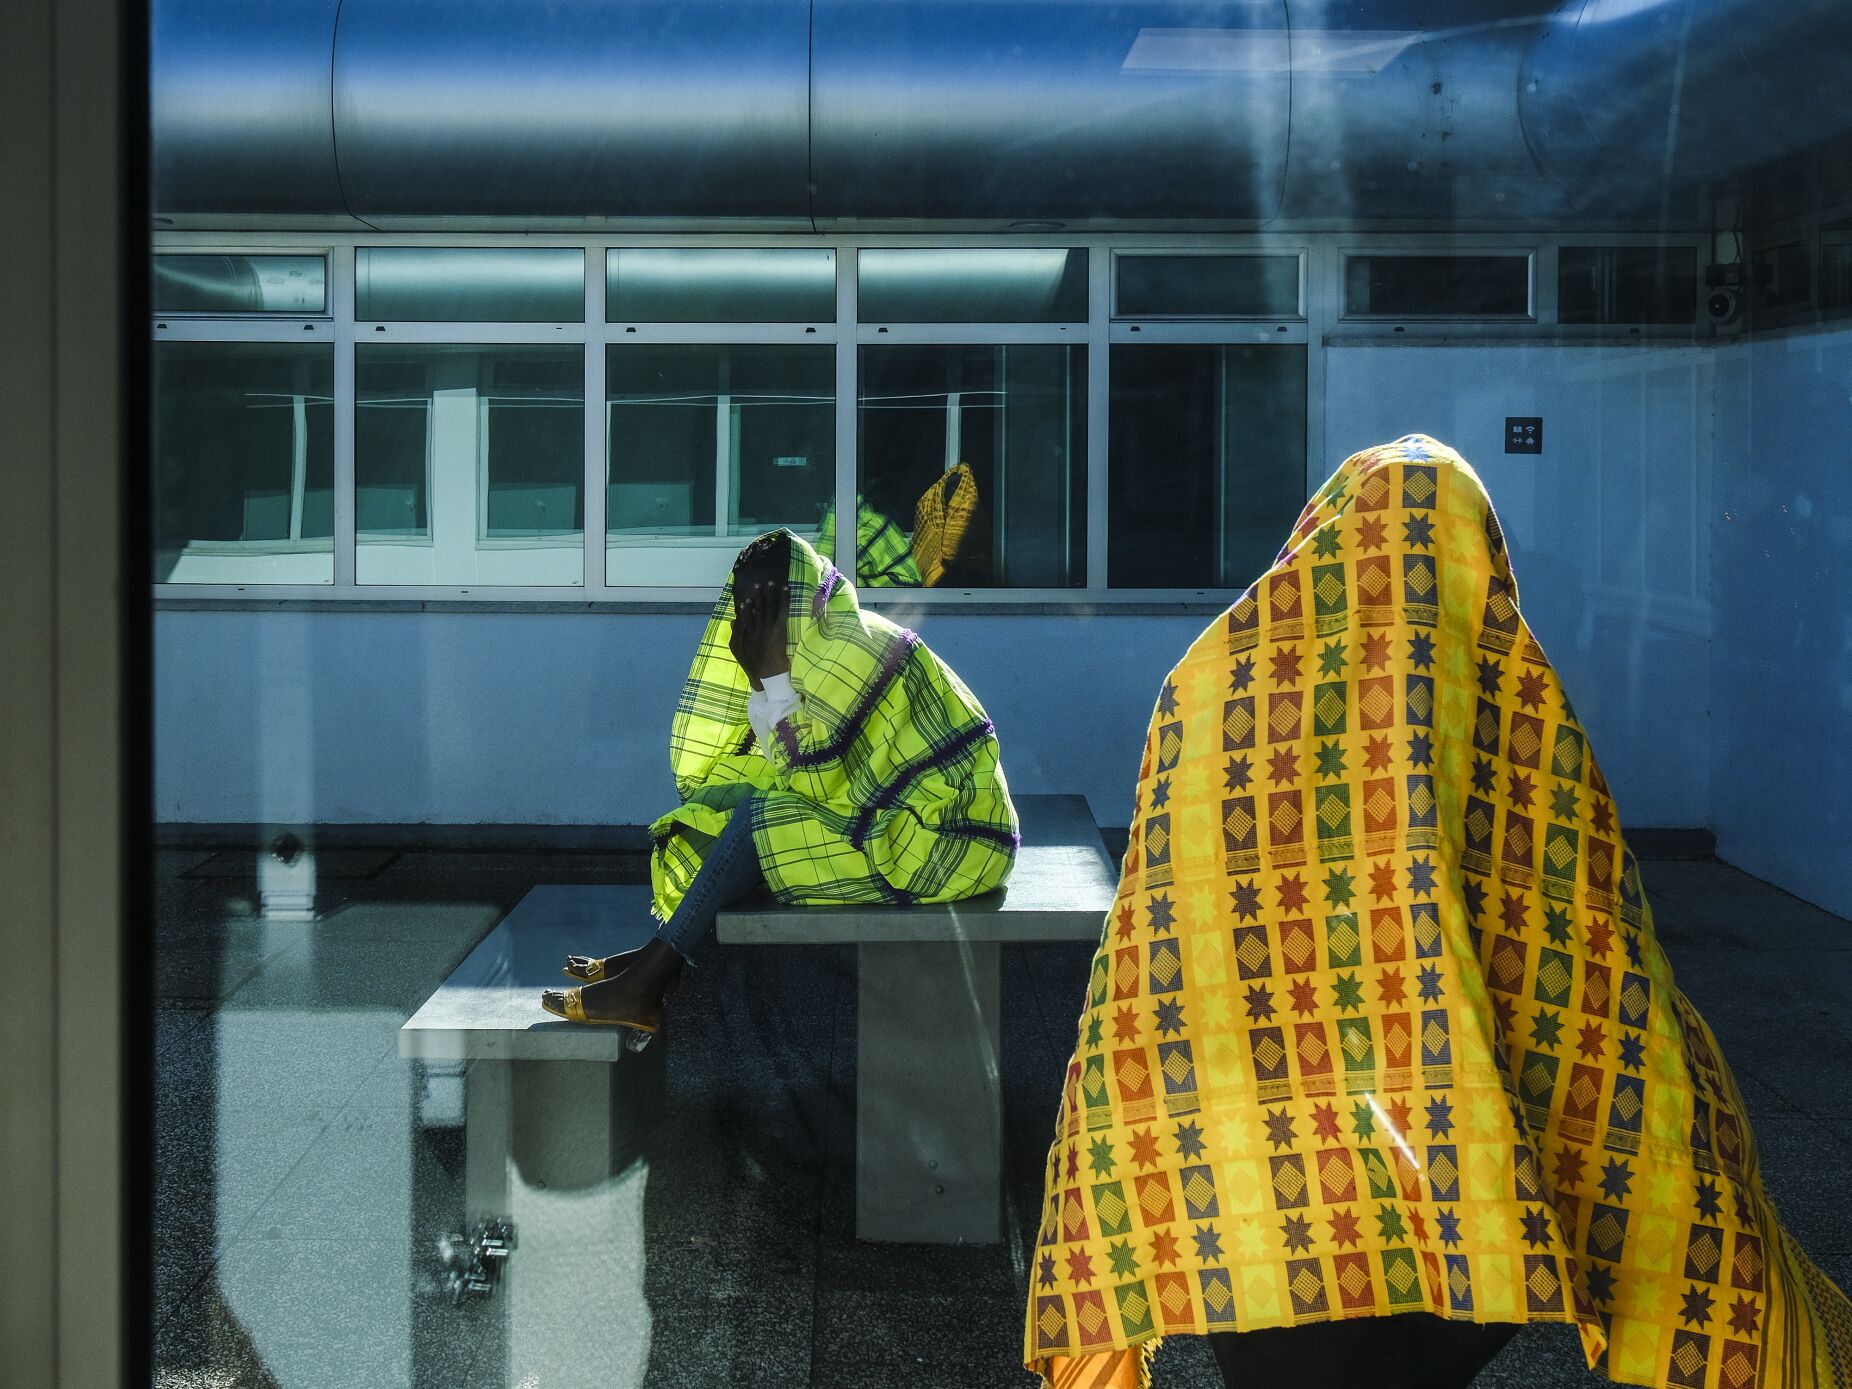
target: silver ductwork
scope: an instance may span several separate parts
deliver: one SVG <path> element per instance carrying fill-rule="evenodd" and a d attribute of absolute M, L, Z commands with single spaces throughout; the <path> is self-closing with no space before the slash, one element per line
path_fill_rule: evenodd
<path fill-rule="evenodd" d="M 343 184 L 352 214 L 377 226 L 483 218 L 699 221 L 744 218 L 785 224 L 807 221 L 809 5 L 806 0 L 484 0 L 343 0 L 333 68 L 332 109 Z"/>
<path fill-rule="evenodd" d="M 812 119 L 814 214 L 823 227 L 918 222 L 1058 221 L 1072 225 L 1146 218 L 1183 223 L 1262 223 L 1278 214 L 1285 182 L 1290 95 L 1286 0 L 1211 0 L 1156 4 L 1051 3 L 1042 0 L 815 0 Z"/>
<path fill-rule="evenodd" d="M 1852 129 L 1852 3 L 1835 0 L 1567 0 L 1528 47 L 1519 75 L 1518 100 L 1523 129 L 1543 171 L 1565 185 L 1577 207 L 1591 208 L 1606 200 L 1645 201 L 1660 191 L 1731 175 Z"/>
<path fill-rule="evenodd" d="M 1574 0 L 1543 14 L 1521 0 L 547 0 L 153 0 L 155 210 L 178 225 L 439 227 L 832 229 L 1239 228 L 1601 221 L 1696 224 L 1704 184 L 1852 127 L 1852 108 L 1836 90 L 1852 50 L 1852 6 L 1841 0 Z"/>
<path fill-rule="evenodd" d="M 227 213 L 249 220 L 278 219 L 294 224 L 323 217 L 347 218 L 336 161 L 329 89 L 339 0 L 154 0 L 150 36 L 154 206 L 157 213 L 173 215 Z"/>

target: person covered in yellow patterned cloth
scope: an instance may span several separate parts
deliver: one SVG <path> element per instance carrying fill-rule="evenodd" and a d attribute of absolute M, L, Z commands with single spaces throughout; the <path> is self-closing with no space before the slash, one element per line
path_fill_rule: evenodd
<path fill-rule="evenodd" d="M 1198 638 L 1164 683 L 1150 726 L 1120 888 L 1095 959 L 1048 1161 L 1040 1235 L 1031 1260 L 1024 1360 L 1055 1386 L 1144 1385 L 1159 1337 L 1206 1333 L 1229 1386 L 1465 1386 L 1520 1322 L 1573 1322 L 1590 1366 L 1615 1383 L 1703 1389 L 1845 1389 L 1852 1381 L 1852 1306 L 1795 1245 L 1767 1199 L 1742 1098 L 1710 1030 L 1675 986 L 1613 799 L 1557 674 L 1524 621 L 1499 525 L 1479 477 L 1447 447 L 1417 434 L 1355 455 L 1312 497 L 1274 566 Z"/>

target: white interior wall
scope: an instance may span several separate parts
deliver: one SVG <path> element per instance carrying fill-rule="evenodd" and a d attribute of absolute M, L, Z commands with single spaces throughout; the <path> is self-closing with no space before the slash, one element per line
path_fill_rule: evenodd
<path fill-rule="evenodd" d="M 1629 825 L 1715 828 L 1723 858 L 1839 912 L 1852 912 L 1852 822 L 1844 771 L 1852 766 L 1852 582 L 1852 329 L 1704 348 L 1696 346 L 1334 343 L 1325 350 L 1328 467 L 1365 445 L 1421 430 L 1459 448 L 1487 481 L 1510 540 L 1524 611 L 1564 676 Z M 643 824 L 671 801 L 665 727 L 701 621 L 696 615 L 172 610 L 157 614 L 157 804 L 163 821 L 238 822 Z M 936 615 L 918 626 L 983 699 L 1003 735 L 1006 768 L 1018 790 L 1086 793 L 1101 824 L 1124 825 L 1146 722 L 1161 677 L 1210 618 L 1198 616 Z M 1505 416 L 1540 415 L 1546 424 L 1541 456 L 1503 453 Z"/>
<path fill-rule="evenodd" d="M 1507 535 L 1524 615 L 1560 672 L 1608 779 L 1624 825 L 1685 828 L 1709 823 L 1710 624 L 1708 590 L 1714 351 L 1692 345 L 1386 344 L 1379 340 L 1327 348 L 1325 426 L 1332 463 L 1368 445 L 1418 431 L 1458 449 L 1484 479 Z M 1538 456 L 1503 452 L 1507 416 L 1542 416 L 1545 446 Z"/>
<path fill-rule="evenodd" d="M 695 615 L 175 610 L 157 614 L 157 803 L 162 821 L 644 825 L 675 802 L 667 761 L 667 725 L 704 619 Z M 972 687 L 1001 731 L 1006 772 L 1017 791 L 1085 793 L 1101 823 L 1125 825 L 1150 710 L 1163 677 L 1211 617 L 953 616 L 908 619 Z"/>
<path fill-rule="evenodd" d="M 1712 654 L 1711 817 L 1721 858 L 1843 916 L 1852 916 L 1852 327 L 1755 339 L 1719 353 L 1719 403 L 1712 536 L 1716 637 Z"/>

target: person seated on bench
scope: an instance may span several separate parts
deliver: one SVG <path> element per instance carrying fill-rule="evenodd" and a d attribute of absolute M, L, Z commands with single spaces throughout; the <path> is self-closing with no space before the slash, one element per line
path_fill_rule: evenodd
<path fill-rule="evenodd" d="M 544 1008 L 571 1021 L 625 1026 L 637 1048 L 655 1033 L 684 965 L 711 935 L 717 913 L 764 884 L 783 904 L 936 903 L 973 897 L 1004 885 L 1021 842 L 992 723 L 965 684 L 914 634 L 859 606 L 853 585 L 800 538 L 783 529 L 756 538 L 738 557 L 703 636 L 673 719 L 669 753 L 682 804 L 651 826 L 653 909 L 661 925 L 652 942 L 612 957 L 569 956 L 565 972 L 583 985 L 542 993 Z"/>
<path fill-rule="evenodd" d="M 1050 1385 L 1143 1386 L 1157 1336 L 1205 1333 L 1228 1387 L 1463 1389 L 1523 1321 L 1574 1323 L 1588 1364 L 1621 1384 L 1703 1388 L 1852 1385 L 1852 1307 L 1786 1233 L 1764 1190 L 1744 1102 L 1712 1033 L 1675 986 L 1612 797 L 1558 675 L 1523 619 L 1502 531 L 1480 479 L 1455 452 L 1414 434 L 1352 456 L 1309 502 L 1272 568 L 1202 634 L 1163 683 L 1148 734 L 1116 909 L 1108 916 L 1060 1105 L 1027 1301 L 1025 1359 Z"/>

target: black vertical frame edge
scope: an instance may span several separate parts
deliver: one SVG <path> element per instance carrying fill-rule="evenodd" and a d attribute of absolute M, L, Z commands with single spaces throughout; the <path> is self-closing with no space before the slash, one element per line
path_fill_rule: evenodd
<path fill-rule="evenodd" d="M 120 1058 L 121 1382 L 125 1387 L 153 1384 L 155 1085 L 153 879 L 153 643 L 150 421 L 150 231 L 151 227 L 150 0 L 118 0 L 120 81 L 118 176 L 120 208 L 118 340 L 120 380 L 118 509 L 120 706 Z"/>

